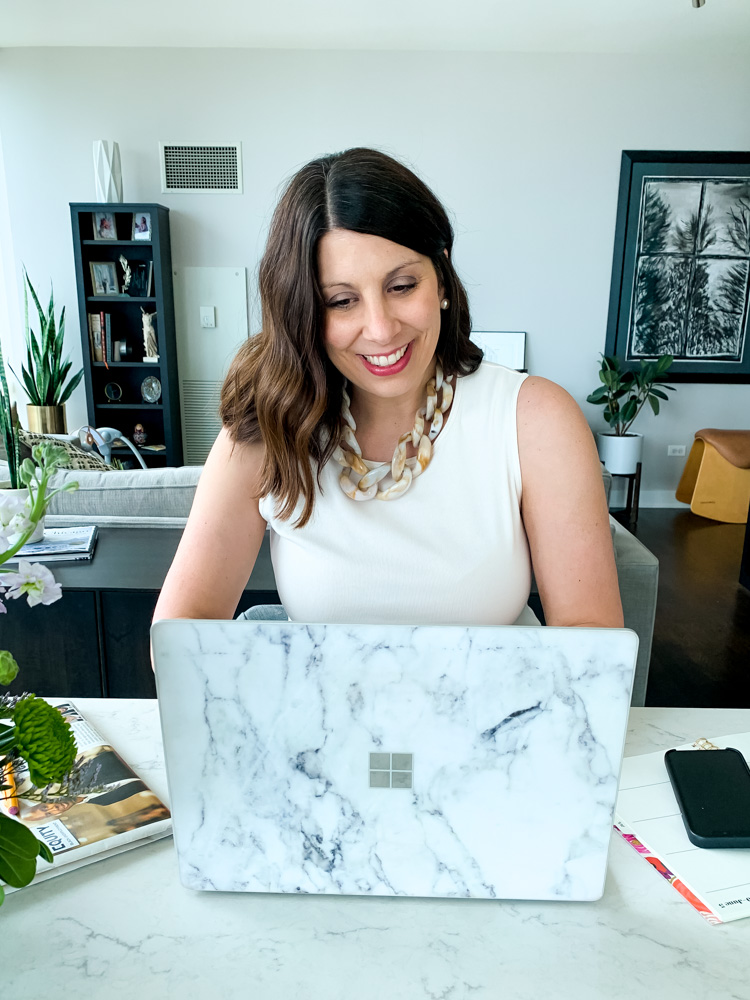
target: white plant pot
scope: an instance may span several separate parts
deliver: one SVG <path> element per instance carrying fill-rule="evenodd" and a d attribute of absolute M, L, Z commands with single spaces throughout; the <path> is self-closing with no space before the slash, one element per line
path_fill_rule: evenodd
<path fill-rule="evenodd" d="M 29 496 L 28 488 L 16 489 L 4 488 L 4 484 L 0 482 L 0 493 L 14 497 L 26 502 Z M 34 542 L 40 541 L 44 535 L 44 517 L 37 524 L 33 533 L 28 542 Z"/>
<path fill-rule="evenodd" d="M 641 461 L 643 444 L 643 434 L 631 433 L 622 436 L 618 436 L 612 433 L 598 432 L 596 436 L 599 457 L 608 471 L 614 475 L 630 475 L 636 472 L 637 463 Z"/>

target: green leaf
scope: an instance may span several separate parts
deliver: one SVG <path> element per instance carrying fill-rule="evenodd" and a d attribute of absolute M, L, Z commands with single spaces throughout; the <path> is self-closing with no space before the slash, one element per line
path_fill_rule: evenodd
<path fill-rule="evenodd" d="M 636 400 L 630 397 L 623 407 L 621 413 L 621 422 L 628 425 L 635 417 L 638 409 Z"/>
<path fill-rule="evenodd" d="M 24 274 L 26 282 L 30 291 L 36 307 L 41 325 L 44 326 L 46 319 L 45 315 L 35 291 L 28 277 L 26 270 L 24 269 Z"/>
<path fill-rule="evenodd" d="M 6 650 L 0 650 L 0 684 L 5 686 L 10 685 L 18 673 L 19 668 L 17 663 L 10 652 Z"/>
<path fill-rule="evenodd" d="M 74 376 L 73 376 L 64 390 L 59 400 L 60 406 L 67 401 L 72 393 L 80 382 L 83 376 L 83 369 L 82 369 Z"/>
<path fill-rule="evenodd" d="M 659 389 L 652 387 L 650 391 L 651 395 L 655 396 L 661 399 L 667 400 L 668 396 L 663 392 Z"/>
<path fill-rule="evenodd" d="M 32 832 L 22 823 L 0 812 L 0 878 L 9 885 L 18 888 L 28 885 L 33 879 L 36 872 L 36 860 L 40 853 L 39 842 Z"/>
<path fill-rule="evenodd" d="M 655 415 L 658 415 L 659 411 L 659 400 L 652 394 L 648 396 L 648 400 Z"/>
<path fill-rule="evenodd" d="M 674 360 L 672 355 L 667 354 L 660 357 L 656 363 L 657 371 L 657 375 L 663 375 L 671 366 Z"/>
<path fill-rule="evenodd" d="M 600 386 L 592 393 L 587 398 L 587 402 L 595 404 L 600 404 L 605 402 L 608 397 L 608 389 L 604 386 Z"/>
<path fill-rule="evenodd" d="M 54 856 L 51 850 L 45 842 L 39 840 L 39 855 L 46 861 L 50 863 L 54 862 Z"/>

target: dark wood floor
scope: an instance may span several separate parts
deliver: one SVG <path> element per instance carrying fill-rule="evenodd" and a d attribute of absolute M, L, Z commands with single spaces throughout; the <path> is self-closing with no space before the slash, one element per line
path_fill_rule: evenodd
<path fill-rule="evenodd" d="M 641 509 L 635 534 L 660 560 L 659 590 L 652 655 L 646 701 L 647 706 L 728 707 L 750 708 L 750 592 L 738 583 L 745 526 L 712 521 L 693 514 L 689 509 Z"/>

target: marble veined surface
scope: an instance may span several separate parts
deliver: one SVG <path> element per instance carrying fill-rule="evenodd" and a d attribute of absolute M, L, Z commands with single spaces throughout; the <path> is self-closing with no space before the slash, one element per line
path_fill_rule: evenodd
<path fill-rule="evenodd" d="M 153 630 L 161 717 L 175 836 L 183 885 L 196 889 L 322 894 L 591 900 L 601 897 L 637 646 L 637 636 L 624 630 L 310 625 L 281 622 L 160 622 Z"/>
<path fill-rule="evenodd" d="M 750 919 L 712 927 L 638 854 L 613 832 L 604 898 L 591 902 L 511 901 L 365 896 L 192 892 L 180 884 L 172 839 L 161 840 L 14 893 L 5 900 L 0 920 L 20 945 L 3 966 L 3 996 L 63 1000 L 206 1000 L 217 996 L 225 1000 L 449 1000 L 663 1000 L 750 1000 Z M 164 801 L 167 791 L 156 700 L 74 699 L 78 707 Z M 631 708 L 625 754 L 649 753 L 696 739 L 750 731 L 750 709 Z"/>

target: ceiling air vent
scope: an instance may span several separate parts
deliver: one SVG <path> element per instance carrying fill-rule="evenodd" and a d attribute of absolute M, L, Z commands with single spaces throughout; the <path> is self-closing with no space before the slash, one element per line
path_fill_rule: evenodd
<path fill-rule="evenodd" d="M 162 192 L 191 193 L 209 192 L 218 193 L 242 193 L 241 143 L 232 143 L 219 145 L 191 144 L 162 144 L 160 149 Z"/>

